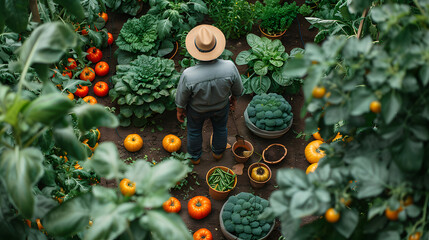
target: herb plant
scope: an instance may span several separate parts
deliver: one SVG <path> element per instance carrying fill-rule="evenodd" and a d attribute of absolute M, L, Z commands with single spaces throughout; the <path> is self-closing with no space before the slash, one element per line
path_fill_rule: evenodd
<path fill-rule="evenodd" d="M 256 17 L 255 4 L 250 3 L 246 0 L 214 0 L 210 2 L 210 10 L 209 12 L 210 16 L 214 21 L 214 26 L 218 27 L 225 35 L 226 39 L 235 39 L 240 37 L 251 32 Z"/>
<path fill-rule="evenodd" d="M 260 26 L 263 31 L 271 35 L 274 35 L 282 32 L 289 28 L 295 18 L 296 18 L 299 8 L 294 1 L 290 4 L 287 2 L 284 3 L 283 6 L 280 4 L 280 0 L 264 0 L 264 4 L 257 2 L 256 5 L 256 9 L 258 9 L 258 19 L 261 21 Z"/>
<path fill-rule="evenodd" d="M 177 35 L 185 31 L 189 31 L 200 22 L 203 20 L 204 16 L 208 11 L 206 4 L 203 0 L 149 0 L 149 1 L 151 7 L 147 13 L 148 14 L 156 16 L 159 20 L 157 27 L 157 31 L 161 38 L 174 37 L 172 36 Z"/>
<path fill-rule="evenodd" d="M 253 34 L 247 34 L 247 42 L 251 48 L 250 50 L 243 51 L 238 54 L 236 60 L 236 65 L 248 65 L 248 70 L 249 76 L 241 75 L 246 94 L 254 93 L 258 94 L 270 92 L 281 92 L 285 90 L 283 87 L 291 86 L 295 81 L 299 85 L 301 81 L 299 78 L 284 77 L 284 64 L 289 58 L 302 51 L 302 49 L 295 48 L 291 52 L 291 56 L 285 52 L 285 48 L 279 39 L 273 40 L 263 37 L 261 38 Z"/>
<path fill-rule="evenodd" d="M 171 110 L 175 109 L 174 101 L 176 88 L 180 75 L 175 69 L 173 60 L 165 59 L 157 57 L 153 57 L 144 55 L 140 55 L 136 60 L 134 60 L 127 65 L 117 65 L 116 75 L 112 76 L 113 89 L 108 93 L 112 97 L 112 101 L 116 100 L 120 106 L 120 112 L 119 116 L 122 126 L 128 126 L 133 122 L 135 126 L 141 127 L 147 123 L 151 117 L 162 113 L 166 110 Z"/>

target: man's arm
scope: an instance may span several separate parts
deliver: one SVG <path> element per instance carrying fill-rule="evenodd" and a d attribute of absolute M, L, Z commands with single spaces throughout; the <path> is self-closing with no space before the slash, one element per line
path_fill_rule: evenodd
<path fill-rule="evenodd" d="M 184 118 L 186 117 L 186 113 L 185 109 L 189 101 L 190 97 L 190 92 L 185 83 L 185 73 L 182 73 L 182 74 L 179 81 L 176 93 L 176 97 L 175 99 L 177 114 L 177 118 L 179 122 L 184 122 Z"/>
<path fill-rule="evenodd" d="M 238 97 L 241 96 L 244 89 L 242 83 L 241 78 L 239 74 L 238 70 L 234 64 L 233 67 L 234 69 L 233 84 L 231 88 L 231 92 L 232 94 L 229 99 L 230 105 L 230 110 L 234 111 L 235 109 L 236 104 L 237 100 Z"/>
<path fill-rule="evenodd" d="M 177 113 L 177 117 L 178 121 L 183 123 L 184 121 L 185 116 L 186 118 L 186 113 L 184 108 L 182 108 L 176 107 Z"/>

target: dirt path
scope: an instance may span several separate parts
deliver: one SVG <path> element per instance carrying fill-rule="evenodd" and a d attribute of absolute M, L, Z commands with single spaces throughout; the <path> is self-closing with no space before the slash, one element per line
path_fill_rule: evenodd
<path fill-rule="evenodd" d="M 256 152 L 261 153 L 269 145 L 273 143 L 280 143 L 286 146 L 288 151 L 286 158 L 282 162 L 270 166 L 273 172 L 273 178 L 261 189 L 253 189 L 250 185 L 247 173 L 248 166 L 260 159 L 254 154 L 245 164 L 243 175 L 239 176 L 237 186 L 229 195 L 237 194 L 241 192 L 250 192 L 267 199 L 276 188 L 276 170 L 283 168 L 296 168 L 305 169 L 309 165 L 304 156 L 305 140 L 295 138 L 298 133 L 304 130 L 304 120 L 299 118 L 301 109 L 303 105 L 303 96 L 301 92 L 295 95 L 285 95 L 286 100 L 291 104 L 294 117 L 292 128 L 283 137 L 273 140 L 263 139 L 252 134 L 245 125 L 243 113 L 252 97 L 248 95 L 243 96 L 239 98 L 235 116 L 239 131 L 245 138 L 253 144 Z M 161 132 L 157 131 L 153 132 L 151 127 L 141 129 L 132 127 L 112 129 L 100 128 L 101 134 L 101 141 L 112 141 L 117 145 L 121 158 L 134 160 L 146 158 L 150 161 L 158 161 L 170 155 L 162 147 L 162 138 L 169 133 L 175 134 L 182 138 L 182 146 L 181 151 L 186 151 L 186 130 L 182 129 L 176 118 L 176 112 L 167 112 L 157 118 L 157 123 L 165 129 Z M 222 160 L 217 162 L 212 158 L 209 143 L 211 131 L 211 123 L 207 121 L 203 129 L 203 153 L 201 163 L 194 167 L 194 173 L 188 178 L 189 184 L 180 190 L 176 190 L 171 193 L 180 200 L 182 204 L 180 215 L 190 230 L 194 231 L 203 227 L 208 228 L 213 234 L 216 240 L 224 238 L 220 230 L 219 219 L 219 213 L 224 201 L 212 200 L 212 213 L 203 220 L 195 220 L 190 218 L 187 212 L 187 203 L 190 198 L 197 195 L 204 195 L 210 198 L 205 178 L 207 171 L 214 166 L 219 165 L 225 166 L 230 168 L 236 164 L 231 151 L 227 149 Z M 293 48 L 302 46 L 297 20 L 296 19 L 282 40 L 288 52 Z M 128 19 L 129 15 L 108 12 L 109 18 L 106 27 L 116 39 L 124 22 Z M 138 133 L 143 137 L 144 145 L 140 151 L 133 153 L 127 152 L 123 146 L 123 139 L 130 133 Z M 117 63 L 112 54 L 118 48 L 114 45 L 110 48 L 103 49 L 103 60 L 109 64 L 111 71 L 106 77 L 97 77 L 93 84 L 99 81 L 107 81 L 112 88 L 110 79 L 114 74 Z M 233 60 L 238 53 L 249 48 L 244 37 L 237 40 L 227 40 L 227 48 L 234 53 Z M 312 42 L 315 31 L 308 31 L 309 23 L 300 15 L 299 20 L 301 27 L 303 42 Z M 232 145 L 235 141 L 236 130 L 231 119 L 228 122 L 228 142 Z M 97 101 L 105 106 L 116 107 L 117 112 L 120 108 L 107 97 L 101 98 L 97 97 Z M 280 235 L 280 229 L 278 221 L 277 226 L 269 239 L 278 239 Z M 103 180 L 101 184 L 113 187 L 117 185 L 114 182 Z M 239 66 L 240 73 L 244 73 L 246 66 Z M 255 25 L 253 33 L 261 35 Z M 177 67 L 180 56 L 174 58 Z M 298 6 L 305 1 L 297 1 Z M 91 88 L 89 95 L 94 96 Z M 210 19 L 206 19 L 205 23 L 210 23 Z M 147 11 L 146 6 L 142 12 Z"/>

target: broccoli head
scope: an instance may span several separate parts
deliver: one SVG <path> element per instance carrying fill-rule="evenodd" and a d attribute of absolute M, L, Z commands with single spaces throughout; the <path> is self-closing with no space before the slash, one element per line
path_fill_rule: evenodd
<path fill-rule="evenodd" d="M 233 211 L 234 213 L 238 213 L 242 211 L 242 205 L 237 204 L 237 205 L 234 206 Z"/>
<path fill-rule="evenodd" d="M 267 232 L 270 230 L 271 226 L 269 223 L 266 223 L 261 227 L 262 231 Z"/>
<path fill-rule="evenodd" d="M 244 231 L 244 226 L 240 224 L 236 224 L 235 227 L 235 232 L 239 234 L 239 233 L 243 233 Z"/>
<path fill-rule="evenodd" d="M 231 219 L 234 224 L 240 224 L 241 222 L 241 217 L 238 213 L 234 213 L 231 215 Z"/>
<path fill-rule="evenodd" d="M 251 205 L 251 203 L 247 201 L 245 202 L 244 202 L 242 206 L 243 208 L 243 209 L 247 210 L 250 209 Z"/>
<path fill-rule="evenodd" d="M 252 228 L 248 225 L 244 225 L 244 233 L 251 234 L 252 232 Z"/>
<path fill-rule="evenodd" d="M 232 219 L 231 218 L 232 213 L 230 211 L 226 211 L 224 210 L 222 214 L 222 218 L 224 221 L 228 219 Z"/>
<path fill-rule="evenodd" d="M 249 201 L 250 199 L 253 195 L 253 194 L 246 192 L 242 192 L 238 194 L 237 197 L 238 199 L 242 199 L 244 200 L 243 202 L 244 204 L 244 201 Z"/>
<path fill-rule="evenodd" d="M 224 223 L 225 229 L 229 232 L 231 233 L 235 231 L 235 227 L 232 221 L 230 220 L 225 220 Z"/>
<path fill-rule="evenodd" d="M 252 234 L 255 235 L 260 236 L 262 232 L 262 228 L 260 227 L 256 227 L 258 228 L 253 228 L 252 230 Z"/>
<path fill-rule="evenodd" d="M 247 109 L 247 113 L 249 117 L 253 117 L 256 116 L 256 109 L 253 107 L 249 106 Z"/>
<path fill-rule="evenodd" d="M 234 204 L 228 200 L 229 201 L 225 204 L 224 211 L 227 211 L 232 212 L 234 207 Z"/>

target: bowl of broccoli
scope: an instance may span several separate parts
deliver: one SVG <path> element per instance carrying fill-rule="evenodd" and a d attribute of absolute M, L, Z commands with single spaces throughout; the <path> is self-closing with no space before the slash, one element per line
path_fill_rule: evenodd
<path fill-rule="evenodd" d="M 267 239 L 275 227 L 274 220 L 259 220 L 258 217 L 269 204 L 268 200 L 259 197 L 247 192 L 242 192 L 234 196 L 229 197 L 221 209 L 219 218 L 222 232 L 225 237 L 230 240 L 262 240 Z"/>
<path fill-rule="evenodd" d="M 280 137 L 286 133 L 291 128 L 293 120 L 293 115 L 291 105 L 280 95 L 273 93 L 265 94 L 255 95 L 245 110 L 244 115 L 246 126 L 256 135 L 263 138 L 272 139 Z"/>

